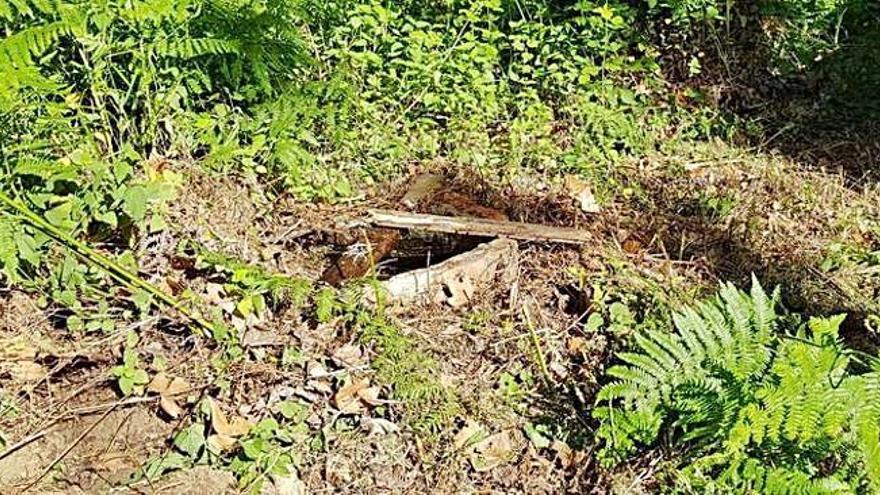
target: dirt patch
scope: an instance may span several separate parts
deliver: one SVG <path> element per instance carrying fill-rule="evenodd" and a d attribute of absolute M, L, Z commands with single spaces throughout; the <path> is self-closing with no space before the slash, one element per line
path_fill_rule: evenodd
<path fill-rule="evenodd" d="M 198 466 L 188 470 L 174 472 L 152 486 L 142 484 L 136 488 L 132 488 L 132 493 L 173 493 L 179 495 L 230 495 L 238 493 L 236 481 L 232 473 L 204 466 Z"/>
<path fill-rule="evenodd" d="M 115 410 L 107 414 L 92 414 L 65 421 L 50 428 L 44 436 L 24 446 L 0 460 L 0 489 L 5 493 L 16 493 L 42 475 L 52 461 L 72 447 L 56 465 L 41 481 L 29 490 L 40 492 L 49 491 L 84 493 L 102 493 L 128 480 L 130 476 L 163 446 L 173 427 L 157 417 L 153 409 L 142 407 Z M 86 435 L 78 440 L 87 431 Z"/>

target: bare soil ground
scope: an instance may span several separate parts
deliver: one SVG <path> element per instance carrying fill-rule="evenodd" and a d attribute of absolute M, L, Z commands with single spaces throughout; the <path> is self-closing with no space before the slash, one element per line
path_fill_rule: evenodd
<path fill-rule="evenodd" d="M 387 317 L 426 364 L 438 387 L 449 391 L 448 416 L 419 416 L 393 395 L 393 383 L 383 383 L 381 352 L 337 318 L 320 324 L 294 306 L 281 306 L 243 327 L 244 357 L 221 369 L 214 365 L 224 351 L 165 315 L 118 326 L 109 332 L 71 333 L 60 322 L 66 317 L 41 307 L 37 298 L 13 291 L 3 294 L 0 303 L 0 430 L 6 443 L 0 458 L 0 493 L 238 493 L 247 489 L 221 468 L 202 465 L 148 480 L 138 476 L 149 462 L 173 449 L 171 439 L 188 423 L 188 413 L 174 420 L 155 394 L 121 399 L 110 370 L 119 363 L 126 334 L 136 329 L 141 360 L 152 377 L 161 370 L 188 383 L 188 397 L 179 401 L 187 412 L 205 397 L 211 397 L 228 413 L 254 422 L 267 416 L 282 398 L 294 397 L 308 406 L 303 425 L 321 441 L 297 456 L 298 489 L 310 493 L 634 493 L 649 491 L 671 457 L 658 450 L 612 472 L 602 469 L 595 460 L 590 410 L 604 367 L 637 325 L 662 324 L 662 311 L 707 293 L 720 280 L 744 281 L 754 272 L 768 284 L 784 282 L 787 305 L 812 312 L 849 311 L 850 331 L 871 347 L 876 340 L 861 319 L 876 311 L 877 275 L 857 264 L 827 265 L 838 244 L 850 250 L 876 251 L 880 198 L 872 184 L 854 186 L 844 175 L 800 168 L 785 159 L 713 145 L 694 149 L 673 158 L 644 159 L 622 170 L 620 192 L 597 214 L 584 214 L 560 187 L 525 180 L 522 186 L 499 185 L 444 171 L 453 187 L 517 220 L 575 227 L 595 232 L 598 243 L 576 247 L 522 242 L 513 280 L 484 283 L 470 302 L 456 307 L 428 302 L 386 308 Z M 317 281 L 338 249 L 326 241 L 326 234 L 359 217 L 365 207 L 396 206 L 407 180 L 382 187 L 347 205 L 317 206 L 283 198 L 270 200 L 259 186 L 188 171 L 189 181 L 167 217 L 170 228 L 142 239 L 139 258 L 141 274 L 176 295 L 191 293 L 220 308 L 230 302 L 217 288 L 223 276 L 181 264 L 179 246 L 182 239 L 277 274 Z M 590 313 L 604 314 L 617 301 L 630 307 L 634 321 L 592 329 L 585 324 Z M 340 390 L 361 380 L 378 389 L 377 400 L 348 409 L 339 399 Z M 265 493 L 304 493 L 284 485 L 267 483 Z M 294 365 L 280 365 L 284 348 L 299 352 Z M 441 427 L 427 433 L 415 422 L 429 417 Z M 476 430 L 487 437 L 473 446 L 465 440 Z"/>

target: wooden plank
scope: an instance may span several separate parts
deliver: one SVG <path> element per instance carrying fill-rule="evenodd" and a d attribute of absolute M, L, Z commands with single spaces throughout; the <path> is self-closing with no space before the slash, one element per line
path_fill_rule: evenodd
<path fill-rule="evenodd" d="M 421 230 L 464 235 L 491 237 L 503 237 L 522 240 L 575 244 L 583 244 L 597 241 L 591 232 L 577 229 L 499 220 L 420 214 L 394 210 L 369 209 L 367 220 L 374 225 L 391 228 Z"/>

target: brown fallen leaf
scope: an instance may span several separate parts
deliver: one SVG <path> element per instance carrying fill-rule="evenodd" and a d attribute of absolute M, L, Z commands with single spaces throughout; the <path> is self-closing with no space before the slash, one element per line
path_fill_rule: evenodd
<path fill-rule="evenodd" d="M 159 404 L 161 409 L 172 419 L 178 419 L 184 412 L 182 408 L 170 397 L 166 395 L 160 395 L 160 399 Z"/>
<path fill-rule="evenodd" d="M 360 391 L 368 387 L 369 383 L 365 378 L 360 380 L 354 380 L 350 383 L 337 391 L 334 397 L 335 406 L 344 414 L 354 414 L 362 411 L 363 407 L 358 396 Z"/>
<path fill-rule="evenodd" d="M 153 378 L 148 385 L 146 390 L 153 393 L 162 394 L 166 391 L 170 384 L 170 380 L 167 374 L 163 372 L 159 372 Z"/>
<path fill-rule="evenodd" d="M 356 366 L 363 363 L 363 353 L 360 346 L 348 343 L 340 347 L 334 351 L 331 357 L 338 365 L 350 367 Z"/>
<path fill-rule="evenodd" d="M 207 439 L 208 444 L 215 452 L 225 452 L 233 450 L 237 444 L 237 440 L 230 436 L 219 434 L 212 434 Z"/>
<path fill-rule="evenodd" d="M 156 374 L 147 387 L 147 391 L 170 397 L 173 396 L 182 394 L 190 390 L 190 384 L 185 380 L 178 377 L 169 377 L 164 371 Z"/>
<path fill-rule="evenodd" d="M 211 423 L 213 428 L 216 433 L 234 438 L 246 435 L 249 432 L 252 425 L 243 418 L 235 416 L 228 420 L 226 416 L 215 399 L 207 397 L 211 412 Z"/>
<path fill-rule="evenodd" d="M 461 450 L 467 447 L 472 447 L 486 438 L 487 434 L 484 428 L 478 423 L 474 421 L 468 420 L 467 424 L 457 433 L 453 439 L 453 445 L 456 450 Z"/>
<path fill-rule="evenodd" d="M 315 380 L 309 380 L 306 385 L 309 389 L 313 391 L 321 394 L 328 395 L 333 393 L 333 388 L 329 380 L 330 379 L 317 379 Z"/>
<path fill-rule="evenodd" d="M 186 392 L 190 389 L 190 384 L 181 378 L 177 377 L 169 377 L 164 371 L 156 374 L 147 387 L 147 391 L 158 394 L 160 397 L 159 407 L 172 419 L 178 419 L 184 411 L 173 398 Z"/>
<path fill-rule="evenodd" d="M 382 387 L 374 386 L 361 389 L 357 392 L 357 396 L 365 403 L 370 406 L 378 406 L 383 404 L 383 401 L 379 399 L 379 395 Z"/>
<path fill-rule="evenodd" d="M 572 449 L 568 444 L 559 440 L 554 440 L 550 448 L 555 451 L 563 467 L 568 468 L 579 464 L 587 455 L 583 452 Z"/>
<path fill-rule="evenodd" d="M 513 456 L 513 443 L 508 432 L 503 432 L 491 436 L 480 442 L 474 445 L 474 452 L 472 452 L 469 459 L 474 470 L 478 472 L 483 472 L 491 470 L 510 461 Z"/>
<path fill-rule="evenodd" d="M 12 367 L 11 374 L 17 379 L 26 382 L 34 382 L 42 380 L 48 373 L 47 368 L 37 363 L 30 361 L 19 361 Z"/>
<path fill-rule="evenodd" d="M 180 395 L 189 391 L 191 387 L 189 383 L 185 380 L 179 377 L 174 377 L 171 381 L 166 390 L 166 395 L 173 396 Z"/>
<path fill-rule="evenodd" d="M 567 195 L 574 200 L 580 209 L 586 213 L 597 213 L 601 211 L 601 208 L 597 202 L 593 194 L 589 183 L 586 181 L 574 175 L 567 175 L 564 179 L 564 187 Z"/>

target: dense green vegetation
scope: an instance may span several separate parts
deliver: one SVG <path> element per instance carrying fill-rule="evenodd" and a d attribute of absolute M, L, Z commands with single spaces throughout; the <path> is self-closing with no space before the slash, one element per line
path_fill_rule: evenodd
<path fill-rule="evenodd" d="M 0 264 L 4 282 L 37 293 L 43 306 L 63 309 L 71 331 L 108 331 L 116 319 L 131 320 L 155 312 L 154 303 L 176 308 L 238 356 L 236 337 L 213 316 L 191 313 L 188 293 L 180 301 L 139 278 L 133 248 L 167 227 L 164 214 L 186 180 L 174 163 L 188 163 L 214 174 L 262 184 L 272 195 L 335 203 L 357 197 L 368 187 L 405 173 L 411 166 L 431 163 L 489 178 L 495 184 L 550 181 L 575 173 L 591 183 L 600 201 L 630 189 L 620 163 L 650 154 L 674 153 L 681 143 L 716 139 L 757 144 L 809 123 L 824 111 L 860 115 L 876 110 L 877 65 L 878 11 L 868 0 L 635 0 L 463 0 L 382 2 L 377 0 L 0 0 Z M 602 459 L 609 468 L 670 437 L 682 450 L 670 488 L 687 493 L 868 493 L 880 490 L 880 377 L 874 358 L 851 350 L 838 333 L 841 317 L 811 318 L 805 324 L 776 311 L 777 300 L 755 282 L 749 295 L 725 284 L 717 299 L 683 311 L 632 340 L 638 351 L 617 353 L 593 412 Z M 418 430 L 437 433 L 455 414 L 459 404 L 431 378 L 433 368 L 390 323 L 380 318 L 351 323 L 380 353 L 374 368 L 417 409 L 410 413 Z M 314 292 L 307 282 L 271 275 L 202 251 L 199 268 L 231 274 L 228 292 L 237 296 L 244 316 L 273 304 L 300 304 L 311 296 L 317 322 L 341 315 L 363 315 L 353 302 L 344 308 L 331 290 Z M 127 350 L 124 363 L 114 371 L 126 396 L 148 380 L 134 353 Z M 251 434 L 250 442 L 269 442 L 288 434 L 274 422 Z M 248 486 L 257 477 L 249 463 L 233 465 Z M 715 199 L 706 207 L 722 216 L 729 207 Z M 724 94 L 725 81 L 752 91 Z M 186 451 L 195 432 L 188 430 L 177 450 Z M 747 92 L 761 103 L 737 100 Z"/>
<path fill-rule="evenodd" d="M 605 441 L 604 454 L 610 462 L 631 452 L 636 446 L 655 442 L 662 427 L 673 429 L 683 442 L 696 447 L 677 484 L 702 493 L 747 492 L 772 493 L 856 493 L 860 490 L 875 491 L 880 482 L 878 414 L 877 406 L 880 383 L 875 358 L 866 362 L 844 347 L 837 332 L 844 317 L 813 318 L 789 331 L 793 323 L 775 312 L 779 292 L 769 297 L 755 280 L 749 295 L 726 284 L 716 299 L 674 315 L 675 333 L 653 332 L 635 337 L 640 352 L 618 354 L 625 364 L 610 368 L 606 373 L 615 379 L 599 392 L 597 401 L 610 404 L 593 410 L 602 423 L 597 435 Z M 851 376 L 850 367 L 858 364 L 868 372 Z M 820 464 L 832 466 L 823 473 Z"/>

